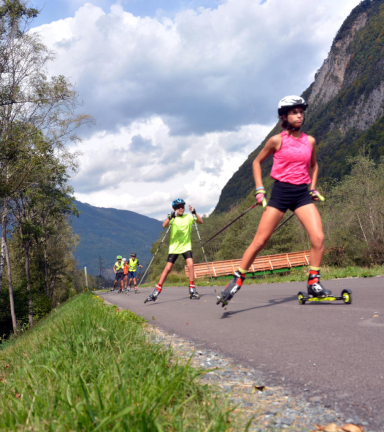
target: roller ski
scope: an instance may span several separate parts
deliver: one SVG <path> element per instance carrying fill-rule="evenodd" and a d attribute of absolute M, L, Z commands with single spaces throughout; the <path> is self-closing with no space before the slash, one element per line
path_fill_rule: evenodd
<path fill-rule="evenodd" d="M 346 304 L 351 304 L 352 302 L 352 291 L 348 289 L 344 289 L 341 293 L 341 295 L 337 296 L 330 294 L 326 296 L 319 297 L 310 295 L 304 292 L 299 292 L 298 295 L 298 300 L 299 304 L 303 305 L 307 302 L 317 302 L 341 300 Z"/>
<path fill-rule="evenodd" d="M 157 299 L 157 298 L 161 291 L 158 291 L 156 287 L 155 289 L 144 302 L 145 305 L 147 302 L 154 301 L 154 303 Z"/>
<path fill-rule="evenodd" d="M 138 292 L 138 288 L 135 288 L 134 291 L 135 294 L 138 294 L 139 290 Z"/>
<path fill-rule="evenodd" d="M 308 301 L 314 302 L 342 300 L 346 304 L 352 304 L 352 291 L 348 289 L 343 290 L 340 296 L 332 295 L 331 291 L 324 288 L 320 281 L 320 274 L 310 274 L 309 277 L 307 287 L 307 293 L 303 292 L 298 292 L 298 298 L 299 304 L 304 304 Z M 311 283 L 309 282 L 314 281 Z"/>
<path fill-rule="evenodd" d="M 240 290 L 241 287 L 244 280 L 245 276 L 238 271 L 236 271 L 233 278 L 227 286 L 221 293 L 221 295 L 217 296 L 217 300 L 216 304 L 219 305 L 221 302 L 222 306 L 222 307 L 226 306 L 236 293 L 236 292 Z"/>
<path fill-rule="evenodd" d="M 190 287 L 189 290 L 189 298 L 192 299 L 194 298 L 199 299 L 200 297 L 195 287 Z"/>

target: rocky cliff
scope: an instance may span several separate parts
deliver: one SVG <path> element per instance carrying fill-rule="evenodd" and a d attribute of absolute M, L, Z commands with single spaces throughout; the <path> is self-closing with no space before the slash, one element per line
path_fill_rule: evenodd
<path fill-rule="evenodd" d="M 384 155 L 384 0 L 364 0 L 352 11 L 339 30 L 333 42 L 329 55 L 315 75 L 315 80 L 303 94 L 310 104 L 307 113 L 307 119 L 303 130 L 316 138 L 318 146 L 317 151 L 319 166 L 319 182 L 323 182 L 342 178 L 349 170 L 346 158 L 357 154 L 361 151 L 369 152 L 375 160 Z M 223 189 L 215 212 L 225 211 L 235 202 L 247 196 L 254 186 L 252 171 L 252 162 L 269 137 L 279 131 L 277 124 L 259 148 L 254 151 L 229 181 Z M 271 159 L 263 165 L 263 175 L 268 176 L 271 166 Z"/>

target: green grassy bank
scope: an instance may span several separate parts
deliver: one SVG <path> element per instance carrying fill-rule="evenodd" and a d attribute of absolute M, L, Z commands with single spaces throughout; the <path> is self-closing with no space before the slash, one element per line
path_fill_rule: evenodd
<path fill-rule="evenodd" d="M 19 431 L 168 431 L 224 431 L 232 427 L 228 420 L 231 412 L 222 396 L 209 386 L 198 383 L 199 371 L 181 363 L 174 357 L 171 350 L 160 345 L 151 343 L 142 318 L 128 311 L 120 311 L 114 306 L 108 306 L 99 298 L 90 294 L 84 294 L 75 297 L 53 312 L 32 330 L 16 340 L 0 346 L 0 429 Z"/>

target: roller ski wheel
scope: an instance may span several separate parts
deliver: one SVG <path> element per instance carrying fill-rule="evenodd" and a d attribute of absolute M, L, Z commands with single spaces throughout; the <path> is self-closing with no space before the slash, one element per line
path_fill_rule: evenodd
<path fill-rule="evenodd" d="M 144 302 L 145 305 L 147 302 L 154 301 L 154 303 L 157 299 L 158 298 L 153 299 L 150 295 Z"/>
<path fill-rule="evenodd" d="M 136 294 L 138 294 L 138 289 L 135 289 L 134 292 Z"/>
<path fill-rule="evenodd" d="M 306 293 L 302 292 L 299 292 L 298 295 L 298 300 L 299 304 L 304 305 L 308 299 L 307 300 L 307 296 Z"/>
<path fill-rule="evenodd" d="M 161 293 L 159 292 L 155 289 L 153 293 L 149 295 L 149 296 L 144 302 L 145 305 L 147 302 L 154 301 L 155 303 L 156 299 L 157 301 L 158 295 Z"/>
<path fill-rule="evenodd" d="M 341 295 L 343 298 L 345 304 L 351 304 L 352 302 L 352 291 L 348 289 L 346 289 L 342 291 Z"/>
<path fill-rule="evenodd" d="M 223 290 L 222 295 L 218 296 L 217 295 L 217 300 L 216 304 L 219 305 L 221 303 L 222 303 L 222 307 L 224 307 L 228 305 L 229 301 L 232 297 L 232 296 L 228 299 L 226 295 L 223 295 L 224 291 Z"/>
<path fill-rule="evenodd" d="M 189 298 L 192 299 L 194 298 L 199 299 L 200 297 L 195 287 L 189 289 Z"/>

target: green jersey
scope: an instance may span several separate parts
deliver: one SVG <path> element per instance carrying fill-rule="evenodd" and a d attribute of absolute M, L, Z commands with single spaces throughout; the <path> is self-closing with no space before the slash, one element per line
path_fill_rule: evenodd
<path fill-rule="evenodd" d="M 170 237 L 169 254 L 181 254 L 188 251 L 192 250 L 191 233 L 194 220 L 193 216 L 188 214 L 181 215 L 183 216 L 178 216 L 171 221 L 172 224 L 170 232 Z"/>
<path fill-rule="evenodd" d="M 139 264 L 138 260 L 136 259 L 129 259 L 128 263 L 129 269 L 130 272 L 134 272 L 137 271 L 137 267 Z"/>

